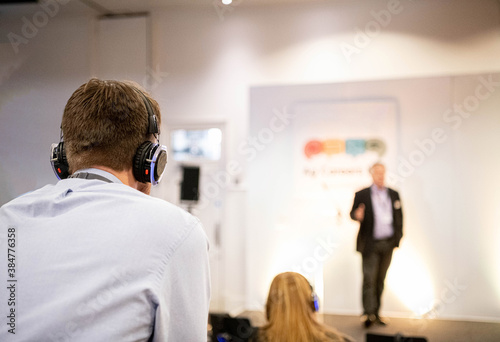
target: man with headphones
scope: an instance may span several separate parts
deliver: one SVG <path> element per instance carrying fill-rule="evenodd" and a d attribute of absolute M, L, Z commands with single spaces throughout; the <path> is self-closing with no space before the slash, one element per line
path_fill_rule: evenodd
<path fill-rule="evenodd" d="M 77 89 L 67 102 L 62 119 L 60 143 L 52 145 L 51 163 L 59 182 L 24 195 L 4 205 L 0 210 L 1 240 L 9 243 L 9 253 L 2 252 L 1 265 L 9 265 L 9 272 L 1 272 L 2 286 L 12 285 L 13 294 L 6 321 L 14 330 L 0 329 L 0 340 L 47 341 L 206 341 L 210 290 L 208 258 L 208 242 L 199 220 L 183 210 L 165 201 L 149 196 L 150 188 L 161 180 L 167 161 L 167 148 L 159 144 L 160 111 L 158 104 L 135 84 L 130 82 L 105 81 L 94 78 Z"/>

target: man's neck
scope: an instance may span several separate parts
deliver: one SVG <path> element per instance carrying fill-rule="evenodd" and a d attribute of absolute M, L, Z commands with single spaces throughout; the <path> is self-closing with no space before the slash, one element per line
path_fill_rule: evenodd
<path fill-rule="evenodd" d="M 386 189 L 385 185 L 380 186 L 382 187 L 377 186 L 379 185 L 373 184 L 374 189 L 380 191 L 382 191 Z"/>
<path fill-rule="evenodd" d="M 124 171 L 118 171 L 105 166 L 93 166 L 93 168 L 99 169 L 110 173 L 119 179 L 122 183 L 142 192 L 148 195 L 150 194 L 151 187 L 151 183 L 142 183 L 137 181 L 134 176 L 132 169 L 122 170 Z"/>

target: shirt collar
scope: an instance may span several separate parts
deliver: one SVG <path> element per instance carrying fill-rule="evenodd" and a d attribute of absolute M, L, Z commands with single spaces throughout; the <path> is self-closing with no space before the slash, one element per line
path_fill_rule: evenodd
<path fill-rule="evenodd" d="M 86 168 L 88 169 L 84 169 L 78 170 L 74 172 L 75 174 L 83 172 L 85 172 L 98 175 L 107 179 L 114 183 L 119 183 L 123 184 L 118 178 L 111 173 L 108 172 L 100 169 L 94 168 Z"/>
<path fill-rule="evenodd" d="M 387 192 L 387 187 L 384 186 L 383 188 L 379 188 L 374 184 L 372 184 L 371 189 L 373 191 L 378 193 L 382 193 Z"/>

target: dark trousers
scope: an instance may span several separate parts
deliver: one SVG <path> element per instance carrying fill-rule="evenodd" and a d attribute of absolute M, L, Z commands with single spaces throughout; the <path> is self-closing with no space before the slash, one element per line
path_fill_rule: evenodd
<path fill-rule="evenodd" d="M 381 304 L 381 297 L 384 287 L 385 278 L 391 262 L 394 245 L 391 239 L 385 240 L 375 241 L 371 253 L 362 255 L 363 283 L 362 290 L 362 298 L 364 313 L 369 315 L 372 314 L 378 315 Z"/>

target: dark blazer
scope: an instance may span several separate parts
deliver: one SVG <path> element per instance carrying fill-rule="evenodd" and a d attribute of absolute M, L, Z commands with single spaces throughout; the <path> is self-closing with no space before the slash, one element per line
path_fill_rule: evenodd
<path fill-rule="evenodd" d="M 371 188 L 366 188 L 356 192 L 352 209 L 350 213 L 351 218 L 355 221 L 354 212 L 362 202 L 365 206 L 365 213 L 364 220 L 361 222 L 357 238 L 357 244 L 356 248 L 359 253 L 366 254 L 370 253 L 373 246 L 374 215 L 371 197 Z M 401 204 L 399 194 L 395 190 L 388 188 L 390 198 L 392 203 L 394 236 L 391 239 L 395 247 L 398 247 L 403 234 L 403 218 Z"/>

